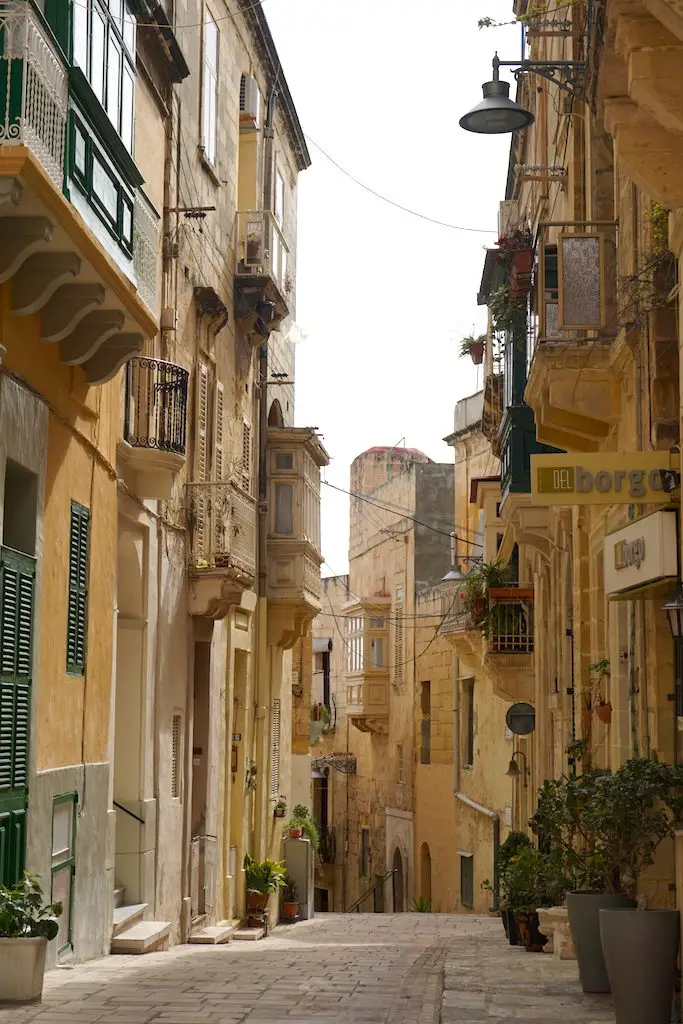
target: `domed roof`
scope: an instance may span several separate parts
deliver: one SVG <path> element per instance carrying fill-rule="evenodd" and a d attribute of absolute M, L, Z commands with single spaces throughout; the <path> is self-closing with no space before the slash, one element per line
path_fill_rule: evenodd
<path fill-rule="evenodd" d="M 424 452 L 414 448 L 409 448 L 389 446 L 374 446 L 361 453 L 356 458 L 361 458 L 367 455 L 376 454 L 392 454 L 425 460 L 427 462 L 433 462 Z"/>

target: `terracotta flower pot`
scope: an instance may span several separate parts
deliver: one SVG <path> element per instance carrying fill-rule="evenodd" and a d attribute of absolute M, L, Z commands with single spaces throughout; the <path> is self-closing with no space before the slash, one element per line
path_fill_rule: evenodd
<path fill-rule="evenodd" d="M 544 947 L 548 941 L 547 937 L 540 932 L 538 914 L 534 911 L 528 912 L 516 912 L 515 916 L 520 943 L 524 946 L 527 952 L 542 952 Z"/>
<path fill-rule="evenodd" d="M 252 892 L 247 892 L 247 909 L 262 910 L 267 907 L 269 897 L 268 894 L 264 894 Z"/>
<path fill-rule="evenodd" d="M 299 906 L 298 902 L 283 902 L 282 907 L 282 915 L 287 920 L 292 920 L 297 917 Z"/>
<path fill-rule="evenodd" d="M 288 830 L 289 838 L 294 839 L 299 839 L 303 838 L 303 828 L 293 827 Z"/>
<path fill-rule="evenodd" d="M 483 362 L 483 358 L 484 346 L 483 342 L 476 341 L 471 344 L 470 354 L 474 365 L 481 365 Z"/>
<path fill-rule="evenodd" d="M 595 708 L 596 715 L 604 724 L 610 724 L 612 715 L 612 708 L 611 703 L 608 702 L 601 705 L 597 705 Z"/>

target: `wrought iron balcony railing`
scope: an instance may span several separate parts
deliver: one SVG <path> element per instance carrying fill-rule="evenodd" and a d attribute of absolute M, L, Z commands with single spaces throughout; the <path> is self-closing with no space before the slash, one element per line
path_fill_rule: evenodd
<path fill-rule="evenodd" d="M 250 276 L 267 274 L 273 279 L 281 295 L 287 300 L 293 288 L 293 274 L 289 262 L 289 248 L 279 224 L 271 211 L 238 211 L 236 215 L 237 227 L 237 276 Z"/>
<path fill-rule="evenodd" d="M 256 502 L 232 482 L 197 482 L 187 484 L 187 514 L 190 537 L 189 553 L 190 571 L 196 576 L 221 569 L 232 570 L 249 577 L 254 577 L 256 565 Z"/>
<path fill-rule="evenodd" d="M 61 190 L 63 182 L 68 99 L 68 81 L 67 70 L 37 12 L 25 0 L 0 0 L 0 146 L 24 145 L 36 155 L 57 187 Z"/>
<path fill-rule="evenodd" d="M 124 440 L 133 447 L 154 449 L 184 456 L 186 449 L 188 383 L 188 371 L 172 363 L 143 357 L 134 357 L 126 365 L 124 420 Z"/>
<path fill-rule="evenodd" d="M 489 592 L 489 604 L 487 615 L 486 628 L 489 654 L 529 654 L 534 652 L 534 595 L 533 588 L 516 585 L 508 587 L 491 588 Z"/>

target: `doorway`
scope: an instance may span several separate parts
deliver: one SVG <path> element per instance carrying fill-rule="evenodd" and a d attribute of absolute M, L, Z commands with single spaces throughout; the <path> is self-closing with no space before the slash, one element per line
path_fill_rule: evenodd
<path fill-rule="evenodd" d="M 206 641 L 195 641 L 194 652 L 194 688 L 192 758 L 191 847 L 191 911 L 193 920 L 207 913 L 206 900 L 206 829 L 208 769 L 209 712 L 210 667 L 211 643 Z"/>
<path fill-rule="evenodd" d="M 401 913 L 405 911 L 404 900 L 404 883 L 403 860 L 399 849 L 396 847 L 394 852 L 392 866 L 394 872 L 393 879 L 393 901 L 394 905 L 393 909 L 395 913 Z"/>
<path fill-rule="evenodd" d="M 420 885 L 420 895 L 421 899 L 431 905 L 432 896 L 431 877 L 431 858 L 428 844 L 424 842 L 421 847 L 420 868 L 420 874 L 421 878 Z"/>

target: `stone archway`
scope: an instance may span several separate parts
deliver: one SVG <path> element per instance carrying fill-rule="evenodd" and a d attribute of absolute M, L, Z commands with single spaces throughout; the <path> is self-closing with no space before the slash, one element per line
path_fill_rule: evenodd
<path fill-rule="evenodd" d="M 268 414 L 268 426 L 275 427 L 284 427 L 284 418 L 281 405 L 278 399 L 274 399 L 270 407 Z"/>
<path fill-rule="evenodd" d="M 420 855 L 420 897 L 431 904 L 432 896 L 431 855 L 427 842 L 422 843 Z"/>
<path fill-rule="evenodd" d="M 396 913 L 401 913 L 405 911 L 404 891 L 405 887 L 404 878 L 403 859 L 400 851 L 397 846 L 394 851 L 392 863 L 392 868 L 394 872 L 393 881 L 393 911 Z"/>

